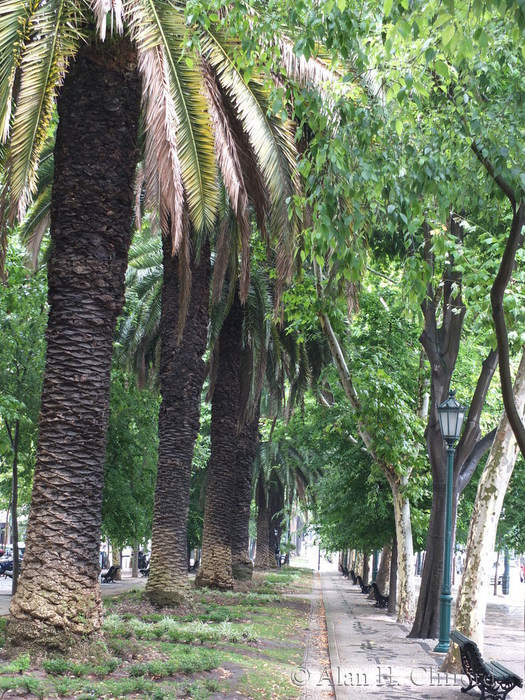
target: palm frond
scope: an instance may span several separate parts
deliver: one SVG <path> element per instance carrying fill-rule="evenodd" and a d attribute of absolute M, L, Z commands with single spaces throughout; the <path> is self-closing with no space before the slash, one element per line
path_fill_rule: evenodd
<path fill-rule="evenodd" d="M 107 15 L 111 12 L 111 34 L 115 28 L 118 34 L 123 34 L 123 13 L 122 0 L 91 0 L 91 7 L 96 19 L 98 33 L 102 41 L 105 40 L 107 28 Z"/>
<path fill-rule="evenodd" d="M 231 126 L 227 111 L 223 102 L 218 84 L 209 66 L 204 61 L 203 70 L 208 97 L 209 105 L 214 127 L 216 152 L 218 162 L 231 205 L 235 214 L 240 235 L 241 247 L 241 265 L 239 290 L 241 303 L 245 303 L 249 287 L 249 248 L 251 229 L 248 205 L 248 194 L 245 183 L 240 157 L 239 143 Z"/>
<path fill-rule="evenodd" d="M 49 228 L 50 220 L 51 197 L 54 172 L 54 138 L 49 138 L 44 146 L 39 163 L 37 174 L 36 194 L 20 226 L 20 236 L 27 250 L 30 263 L 33 270 L 37 269 L 39 261 L 39 254 L 44 237 Z"/>
<path fill-rule="evenodd" d="M 341 81 L 342 75 L 327 66 L 328 62 L 319 56 L 307 59 L 303 56 L 297 56 L 294 50 L 293 43 L 287 38 L 283 36 L 278 43 L 280 55 L 280 62 L 287 76 L 291 78 L 304 87 L 313 86 L 320 90 L 324 89 L 326 85 L 335 83 Z"/>
<path fill-rule="evenodd" d="M 183 55 L 187 28 L 182 10 L 169 0 L 125 0 L 124 12 L 130 27 L 131 36 L 137 47 L 139 56 L 139 68 L 143 77 L 146 109 L 145 123 L 149 166 L 146 170 L 149 187 L 154 170 L 158 169 L 161 205 L 165 215 L 170 214 L 173 222 L 174 250 L 178 247 L 182 234 L 182 211 L 185 197 L 193 227 L 198 231 L 212 227 L 215 220 L 218 203 L 217 177 L 211 124 L 202 87 L 202 76 L 197 64 Z"/>
<path fill-rule="evenodd" d="M 219 34 L 209 31 L 202 36 L 200 47 L 204 57 L 215 73 L 224 94 L 228 98 L 239 121 L 255 153 L 269 193 L 271 205 L 271 224 L 279 239 L 279 250 L 277 260 L 277 272 L 283 280 L 289 280 L 292 271 L 295 230 L 288 218 L 287 202 L 294 192 L 298 182 L 295 172 L 295 163 L 296 157 L 291 122 L 283 122 L 268 113 L 268 93 L 263 83 L 255 78 L 246 83 L 238 71 L 232 58 L 235 47 L 233 43 Z"/>
<path fill-rule="evenodd" d="M 0 142 L 5 142 L 9 133 L 14 88 L 16 73 L 24 43 L 28 38 L 29 21 L 36 4 L 35 2 L 22 2 L 18 0 L 4 0 L 0 5 Z"/>
<path fill-rule="evenodd" d="M 72 0 L 50 0 L 38 4 L 29 21 L 29 39 L 24 48 L 20 66 L 21 79 L 13 122 L 10 149 L 10 204 L 13 217 L 16 212 L 21 219 L 29 199 L 29 195 L 35 188 L 35 177 L 41 150 L 46 138 L 52 115 L 56 91 L 62 80 L 69 61 L 74 54 L 82 38 L 80 28 L 81 15 L 78 4 Z"/>
<path fill-rule="evenodd" d="M 146 235 L 137 236 L 130 249 L 130 262 L 126 275 L 126 302 L 121 323 L 117 335 L 117 356 L 140 377 L 144 378 L 150 366 L 156 367 L 158 363 L 160 340 L 161 299 L 163 274 L 162 269 L 162 251 L 160 238 Z"/>
<path fill-rule="evenodd" d="M 215 247 L 215 255 L 213 261 L 212 283 L 211 285 L 212 291 L 211 298 L 212 304 L 217 304 L 221 298 L 226 274 L 232 259 L 233 237 L 233 223 L 231 217 L 225 215 L 222 219 Z"/>

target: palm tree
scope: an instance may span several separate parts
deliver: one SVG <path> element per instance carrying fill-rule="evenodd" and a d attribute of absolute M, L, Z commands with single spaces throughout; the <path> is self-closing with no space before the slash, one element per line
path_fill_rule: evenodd
<path fill-rule="evenodd" d="M 196 585 L 213 588 L 228 589 L 233 587 L 230 521 L 234 480 L 234 468 L 236 456 L 236 438 L 239 427 L 239 400 L 241 392 L 240 370 L 242 357 L 242 332 L 243 312 L 237 289 L 235 289 L 234 297 L 227 315 L 222 325 L 218 341 L 218 354 L 215 385 L 213 389 L 211 431 L 211 453 L 208 469 L 203 532 L 201 568 L 196 578 Z"/>
<path fill-rule="evenodd" d="M 162 400 L 159 417 L 159 453 L 154 512 L 150 569 L 146 590 L 147 597 L 154 603 L 167 605 L 178 603 L 189 588 L 187 569 L 187 528 L 190 492 L 191 470 L 194 446 L 199 429 L 201 392 L 205 376 L 204 353 L 206 349 L 208 319 L 210 268 L 209 240 L 205 240 L 200 250 L 191 250 L 191 289 L 183 336 L 179 343 L 175 331 L 180 320 L 180 260 L 172 256 L 170 242 L 163 239 L 163 269 L 160 378 Z"/>
<path fill-rule="evenodd" d="M 270 215 L 284 222 L 293 155 L 288 145 L 289 128 L 276 124 L 271 128 L 256 94 L 261 84 L 246 87 L 230 58 L 232 45 L 208 30 L 200 43 L 202 54 L 192 63 L 183 59 L 188 34 L 182 6 L 169 0 L 112 2 L 115 25 L 120 30 L 124 19 L 131 40 L 114 38 L 104 44 L 95 40 L 93 16 L 80 0 L 50 0 L 40 3 L 6 0 L 0 16 L 0 138 L 8 140 L 9 193 L 12 216 L 23 210 L 34 186 L 37 162 L 52 119 L 55 97 L 59 91 L 54 186 L 50 208 L 52 251 L 48 269 L 50 313 L 37 461 L 24 567 L 12 605 L 8 636 L 13 642 L 63 648 L 76 638 L 99 630 L 101 617 L 98 564 L 102 483 L 113 334 L 124 296 L 124 280 L 133 211 L 133 182 L 138 155 L 137 142 L 141 95 L 145 136 L 146 199 L 159 211 L 164 235 L 171 238 L 172 250 L 180 248 L 183 297 L 187 305 L 190 229 L 201 231 L 213 227 L 219 200 L 214 144 L 229 197 L 239 218 L 245 217 L 248 200 L 243 180 L 239 178 L 232 133 L 217 107 L 227 104 L 237 108 L 242 133 L 266 179 Z M 105 34 L 107 2 L 94 0 L 92 5 L 102 39 Z M 262 134 L 280 147 L 269 150 Z M 204 98 L 203 81 L 208 85 L 209 99 Z"/>
<path fill-rule="evenodd" d="M 234 288 L 232 302 L 230 289 L 212 314 L 211 341 L 213 349 L 211 396 L 212 400 L 211 451 L 207 482 L 202 549 L 202 565 L 196 580 L 197 585 L 219 588 L 232 588 L 234 578 L 251 578 L 252 565 L 248 555 L 252 465 L 257 448 L 260 398 L 266 363 L 266 357 L 270 336 L 270 318 L 272 303 L 267 284 L 261 270 L 250 276 L 250 287 L 246 302 L 241 308 L 238 291 Z"/>
<path fill-rule="evenodd" d="M 26 554 L 18 589 L 12 601 L 8 637 L 15 643 L 34 643 L 63 649 L 77 635 L 88 634 L 100 628 L 101 610 L 98 570 L 102 486 L 109 399 L 109 379 L 114 328 L 124 299 L 124 277 L 131 234 L 129 223 L 133 210 L 133 181 L 138 153 L 137 142 L 141 91 L 134 50 L 128 40 L 118 40 L 107 46 L 95 47 L 90 43 L 81 49 L 62 86 L 58 107 L 60 122 L 56 140 L 53 199 L 51 205 L 51 231 L 53 247 L 49 262 L 49 315 L 47 335 L 47 354 L 42 398 L 36 468 L 26 543 Z M 15 126 L 28 92 L 22 76 Z M 18 170 L 12 169 L 12 196 L 16 199 Z M 13 126 L 12 150 L 14 163 L 19 132 Z"/>

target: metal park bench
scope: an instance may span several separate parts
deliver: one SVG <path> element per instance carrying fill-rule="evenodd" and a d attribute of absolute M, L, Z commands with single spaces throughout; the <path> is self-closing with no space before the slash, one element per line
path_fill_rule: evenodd
<path fill-rule="evenodd" d="M 361 587 L 361 592 L 364 594 L 369 594 L 372 589 L 372 585 L 370 584 L 364 584 L 362 579 L 360 575 L 356 577 L 358 585 Z"/>
<path fill-rule="evenodd" d="M 352 580 L 353 585 L 357 585 L 357 578 L 355 574 L 354 570 L 350 570 L 349 575 Z"/>
<path fill-rule="evenodd" d="M 469 686 L 461 688 L 462 692 L 467 692 L 476 687 L 480 688 L 482 700 L 486 697 L 504 700 L 509 692 L 516 687 L 523 687 L 523 680 L 517 674 L 496 662 L 487 662 L 483 660 L 480 650 L 475 642 L 459 632 L 453 630 L 450 634 L 450 639 L 459 646 L 463 670 L 469 680 Z"/>
<path fill-rule="evenodd" d="M 375 606 L 381 608 L 386 608 L 388 605 L 389 596 L 381 594 L 380 590 L 375 582 L 371 584 L 373 591 L 375 600 L 376 600 Z"/>
<path fill-rule="evenodd" d="M 107 572 L 101 574 L 101 583 L 113 583 L 117 574 L 120 569 L 120 566 L 112 565 Z"/>

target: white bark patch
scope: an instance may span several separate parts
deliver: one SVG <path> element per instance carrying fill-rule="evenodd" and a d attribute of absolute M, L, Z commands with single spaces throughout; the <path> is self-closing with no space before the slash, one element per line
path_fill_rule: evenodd
<path fill-rule="evenodd" d="M 518 455 L 518 447 L 505 412 L 502 417 L 484 470 L 480 479 L 469 529 L 465 566 L 456 604 L 455 625 L 456 629 L 475 641 L 483 652 L 483 628 L 492 572 L 492 560 L 498 524 L 505 495 Z M 514 397 L 518 413 L 523 421 L 525 404 L 525 351 L 524 349 L 514 386 Z M 443 669 L 448 668 L 457 663 L 459 655 L 454 644 L 444 660 Z"/>

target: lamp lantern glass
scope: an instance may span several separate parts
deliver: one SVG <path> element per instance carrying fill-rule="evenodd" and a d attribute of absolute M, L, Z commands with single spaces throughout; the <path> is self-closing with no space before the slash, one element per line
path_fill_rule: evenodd
<path fill-rule="evenodd" d="M 459 403 L 455 397 L 455 391 L 450 391 L 449 396 L 446 400 L 437 407 L 442 435 L 445 441 L 449 442 L 453 442 L 459 438 L 461 431 L 466 410 L 466 407 Z"/>

